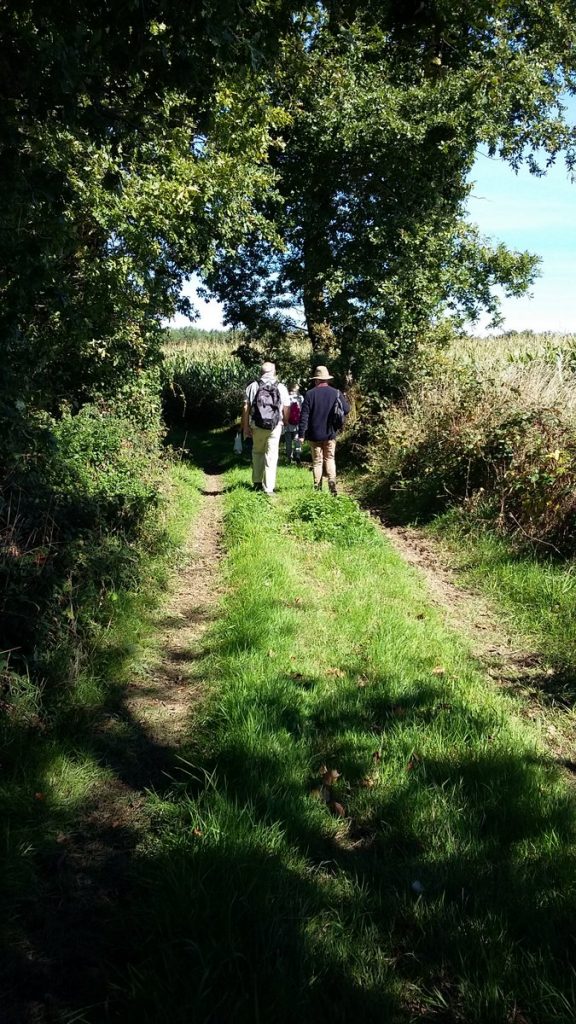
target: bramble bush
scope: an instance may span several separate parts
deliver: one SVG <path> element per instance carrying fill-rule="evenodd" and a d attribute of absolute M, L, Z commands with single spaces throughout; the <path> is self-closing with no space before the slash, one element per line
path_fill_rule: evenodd
<path fill-rule="evenodd" d="M 6 456 L 7 470 L 0 494 L 0 650 L 10 653 L 1 667 L 4 698 L 30 689 L 30 677 L 36 685 L 36 704 L 42 690 L 48 704 L 73 683 L 91 639 L 94 628 L 110 614 L 110 600 L 119 588 L 137 589 L 141 583 L 146 554 L 163 544 L 165 475 L 156 424 L 147 428 L 111 409 L 86 406 L 76 415 L 66 412 L 57 420 L 44 413 L 29 419 L 27 453 L 22 457 L 15 451 Z"/>
<path fill-rule="evenodd" d="M 551 546 L 566 554 L 576 548 L 576 381 L 569 346 L 559 360 L 558 345 L 547 344 L 528 357 L 525 349 L 516 354 L 504 345 L 498 358 L 487 359 L 465 347 L 427 355 L 405 398 L 388 409 L 377 428 L 369 456 L 366 489 L 370 499 L 384 506 L 392 520 L 426 519 L 452 505 L 459 505 L 466 514 L 517 537 L 518 541 Z"/>

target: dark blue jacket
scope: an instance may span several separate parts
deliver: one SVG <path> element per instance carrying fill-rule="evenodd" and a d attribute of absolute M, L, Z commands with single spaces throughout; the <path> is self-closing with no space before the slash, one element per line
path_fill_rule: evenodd
<path fill-rule="evenodd" d="M 328 426 L 328 420 L 338 394 L 338 390 L 330 385 L 320 385 L 312 388 L 305 394 L 302 407 L 298 433 L 300 437 L 305 437 L 309 440 L 318 441 L 323 441 L 336 438 L 336 433 Z M 342 402 L 346 413 L 350 411 L 350 406 L 346 398 L 342 395 Z"/>

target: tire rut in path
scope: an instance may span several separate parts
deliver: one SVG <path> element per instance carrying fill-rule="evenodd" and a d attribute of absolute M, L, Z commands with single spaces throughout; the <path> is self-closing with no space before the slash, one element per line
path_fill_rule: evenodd
<path fill-rule="evenodd" d="M 202 505 L 187 548 L 187 561 L 179 574 L 179 580 L 165 608 L 161 627 L 163 631 L 162 658 L 144 679 L 133 682 L 126 695 L 126 708 L 132 718 L 138 723 L 149 740 L 162 751 L 177 750 L 184 740 L 194 705 L 201 699 L 203 688 L 202 681 L 197 675 L 200 641 L 213 617 L 220 592 L 217 581 L 217 571 L 221 555 L 223 508 L 222 496 L 223 488 L 221 473 L 205 473 Z"/>
<path fill-rule="evenodd" d="M 538 726 L 542 743 L 566 774 L 571 783 L 576 783 L 576 762 L 574 758 L 574 725 L 560 710 L 548 707 L 542 698 L 555 674 L 543 654 L 522 644 L 522 640 L 514 635 L 514 628 L 507 629 L 497 611 L 483 595 L 462 584 L 447 552 L 437 543 L 414 527 L 388 527 L 379 522 L 379 527 L 405 561 L 416 568 L 423 576 L 431 599 L 440 608 L 449 627 L 467 636 L 473 656 L 496 685 L 512 691 L 520 700 L 520 713 Z"/>

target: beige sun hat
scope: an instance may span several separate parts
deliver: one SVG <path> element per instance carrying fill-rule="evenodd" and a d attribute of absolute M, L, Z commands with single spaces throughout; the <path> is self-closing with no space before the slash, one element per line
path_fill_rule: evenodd
<path fill-rule="evenodd" d="M 321 365 L 316 367 L 313 375 L 311 379 L 316 380 L 330 380 L 334 378 L 329 372 L 326 366 Z"/>

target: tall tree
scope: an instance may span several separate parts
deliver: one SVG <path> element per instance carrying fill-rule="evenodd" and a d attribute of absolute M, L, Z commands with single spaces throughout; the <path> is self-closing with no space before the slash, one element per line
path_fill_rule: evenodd
<path fill-rule="evenodd" d="M 272 58 L 280 35 L 289 28 L 293 5 L 280 0 L 207 0 L 194 6 L 181 0 L 161 0 L 89 3 L 85 0 L 29 0 L 16 6 L 0 6 L 0 35 L 2 39 L 0 160 L 0 355 L 4 370 L 0 410 L 9 417 L 16 403 L 55 411 L 63 400 L 76 407 L 97 395 L 110 396 L 158 359 L 161 319 L 177 308 L 183 275 L 208 264 L 214 244 L 237 245 L 247 229 L 256 230 L 262 219 L 253 201 L 271 188 L 267 152 L 276 117 L 262 85 L 259 67 Z"/>
<path fill-rule="evenodd" d="M 292 115 L 270 156 L 283 202 L 272 207 L 268 199 L 261 211 L 273 221 L 283 243 L 277 248 L 256 231 L 234 255 L 223 248 L 206 285 L 223 300 L 230 322 L 285 330 L 294 325 L 294 306 L 301 306 L 314 352 L 342 353 L 348 365 L 407 346 L 441 316 L 474 318 L 483 307 L 498 315 L 492 285 L 500 284 L 512 295 L 524 290 L 533 276 L 536 260 L 482 239 L 465 218 L 468 178 L 479 143 L 518 166 L 525 159 L 536 174 L 563 149 L 570 166 L 574 163 L 574 131 L 564 122 L 562 95 L 574 87 L 575 4 L 437 2 L 356 4 L 343 1 L 314 5 L 299 19 L 299 34 L 288 37 L 270 85 L 272 97 Z"/>

